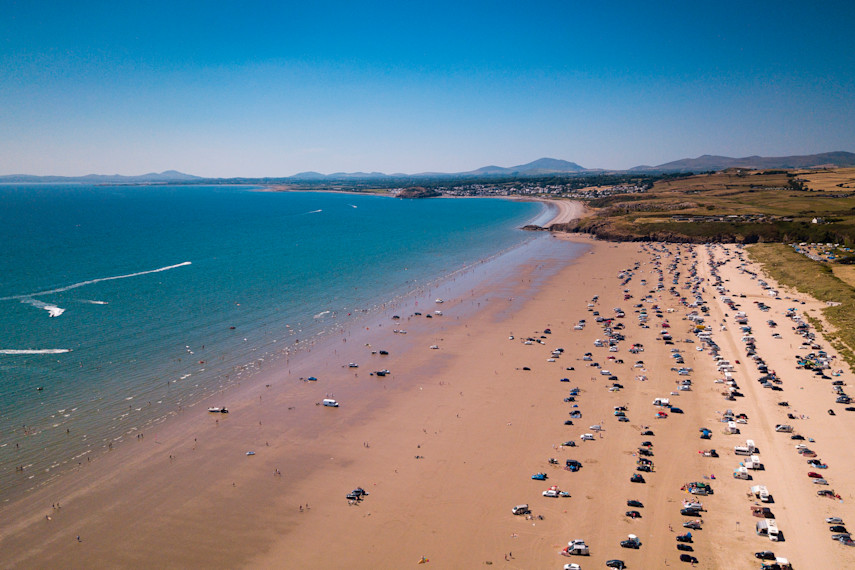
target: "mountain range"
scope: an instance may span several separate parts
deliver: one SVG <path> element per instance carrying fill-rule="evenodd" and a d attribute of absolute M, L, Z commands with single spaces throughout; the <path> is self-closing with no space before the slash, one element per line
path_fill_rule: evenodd
<path fill-rule="evenodd" d="M 645 173 L 676 172 L 702 172 L 723 170 L 728 168 L 773 169 L 823 167 L 855 167 L 855 152 L 836 151 L 816 154 L 779 157 L 752 156 L 740 158 L 710 155 L 678 160 L 656 166 L 640 165 L 624 171 L 585 168 L 573 162 L 551 158 L 542 158 L 528 163 L 510 167 L 486 166 L 468 172 L 448 173 L 430 172 L 411 174 L 371 172 L 335 173 L 326 175 L 318 172 L 302 172 L 289 177 L 227 179 L 238 182 L 314 182 L 348 180 L 440 178 L 535 176 L 562 174 L 594 174 L 604 172 L 641 172 Z M 90 174 L 76 177 L 21 175 L 0 175 L 0 183 L 56 183 L 71 182 L 97 184 L 150 184 L 208 182 L 216 182 L 224 180 L 199 177 L 171 170 L 158 173 L 152 173 L 136 176 Z"/>
<path fill-rule="evenodd" d="M 633 171 L 682 172 L 698 172 L 723 170 L 729 168 L 764 169 L 787 169 L 821 167 L 840 167 L 855 166 L 855 153 L 837 151 L 810 155 L 799 155 L 780 157 L 769 157 L 753 156 L 738 158 L 710 155 L 705 155 L 695 158 L 688 158 L 670 162 L 656 166 L 638 166 L 628 170 Z"/>

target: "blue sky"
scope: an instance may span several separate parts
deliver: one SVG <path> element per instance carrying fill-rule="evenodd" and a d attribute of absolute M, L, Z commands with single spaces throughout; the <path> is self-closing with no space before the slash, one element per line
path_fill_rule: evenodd
<path fill-rule="evenodd" d="M 298 2 L 283 1 L 201 2 L 53 2 L 0 0 L 0 174 L 135 174 L 173 169 L 203 176 L 285 176 L 303 171 L 455 172 L 493 164 L 511 166 L 546 156 L 573 161 L 590 168 L 626 168 L 704 154 L 775 156 L 855 149 L 855 2 L 834 0 L 811 6 L 804 2 L 575 2 Z"/>

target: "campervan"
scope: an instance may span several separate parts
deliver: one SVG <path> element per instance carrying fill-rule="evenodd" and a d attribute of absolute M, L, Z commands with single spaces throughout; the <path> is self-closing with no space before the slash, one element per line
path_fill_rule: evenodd
<path fill-rule="evenodd" d="M 751 492 L 762 502 L 767 503 L 771 502 L 771 497 L 765 485 L 756 485 L 751 487 Z"/>
<path fill-rule="evenodd" d="M 741 446 L 734 446 L 734 453 L 737 455 L 752 455 L 756 450 L 753 440 L 746 440 L 745 445 Z"/>
<path fill-rule="evenodd" d="M 339 407 L 339 403 L 334 399 L 331 399 L 327 398 L 322 401 L 323 406 L 330 407 Z"/>
<path fill-rule="evenodd" d="M 764 470 L 764 464 L 760 461 L 759 457 L 755 455 L 756 456 L 751 456 L 751 459 L 743 464 L 746 469 L 757 470 Z"/>
<path fill-rule="evenodd" d="M 780 538 L 780 534 L 775 519 L 764 519 L 756 522 L 756 533 L 761 536 L 768 536 L 771 541 L 778 541 Z"/>

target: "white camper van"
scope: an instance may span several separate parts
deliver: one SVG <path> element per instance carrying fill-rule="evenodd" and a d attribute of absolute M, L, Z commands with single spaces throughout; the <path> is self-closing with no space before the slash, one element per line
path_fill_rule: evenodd
<path fill-rule="evenodd" d="M 737 455 L 746 455 L 746 456 L 754 454 L 756 450 L 753 440 L 746 440 L 745 445 L 741 446 L 734 446 L 734 453 Z"/>
<path fill-rule="evenodd" d="M 780 535 L 775 519 L 764 519 L 756 522 L 756 533 L 761 536 L 767 536 L 772 541 L 779 541 Z"/>
<path fill-rule="evenodd" d="M 331 399 L 327 398 L 322 401 L 322 405 L 328 407 L 339 407 L 339 403 L 334 399 Z"/>

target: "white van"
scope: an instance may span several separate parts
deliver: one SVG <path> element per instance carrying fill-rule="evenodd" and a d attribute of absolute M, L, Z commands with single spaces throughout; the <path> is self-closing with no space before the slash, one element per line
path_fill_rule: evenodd
<path fill-rule="evenodd" d="M 737 455 L 742 455 L 749 456 L 755 453 L 756 449 L 752 440 L 747 440 L 745 445 L 741 446 L 734 446 L 734 453 Z"/>
<path fill-rule="evenodd" d="M 322 401 L 322 405 L 328 407 L 339 407 L 339 403 L 334 399 L 331 399 L 327 398 Z"/>
<path fill-rule="evenodd" d="M 771 541 L 778 541 L 780 538 L 780 533 L 777 527 L 777 522 L 773 519 L 764 519 L 756 522 L 756 534 L 763 536 L 768 536 Z"/>

